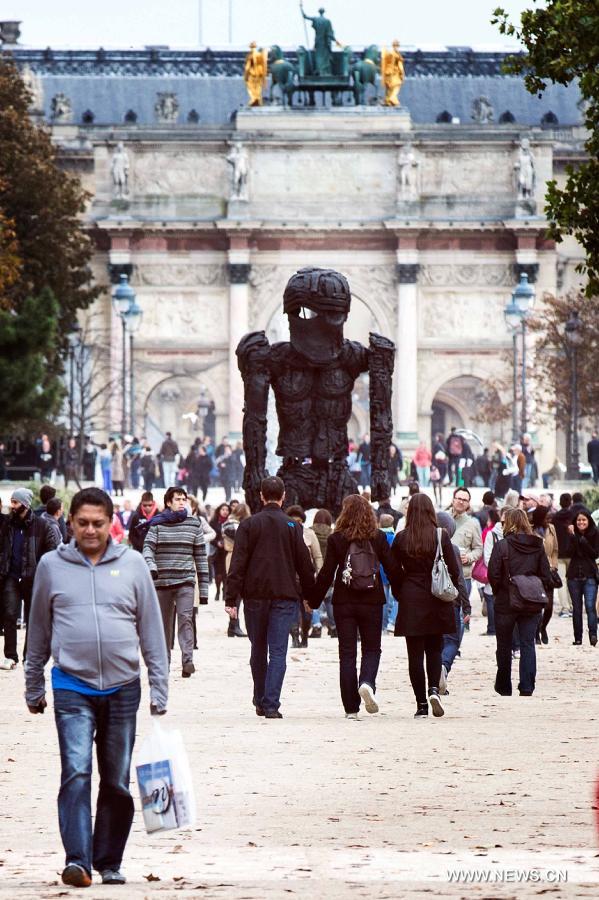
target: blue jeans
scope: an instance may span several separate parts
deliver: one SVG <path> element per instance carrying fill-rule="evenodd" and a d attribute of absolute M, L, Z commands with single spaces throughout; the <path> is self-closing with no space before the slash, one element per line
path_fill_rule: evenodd
<path fill-rule="evenodd" d="M 255 706 L 269 712 L 278 710 L 280 706 L 280 696 L 286 669 L 286 659 L 290 628 L 297 623 L 298 610 L 296 601 L 285 600 L 245 599 L 245 620 L 251 647 L 250 663 L 254 685 L 253 700 Z"/>
<path fill-rule="evenodd" d="M 112 491 L 112 482 L 111 469 L 102 469 L 103 484 L 103 488 L 105 492 L 110 494 Z"/>
<path fill-rule="evenodd" d="M 486 635 L 495 635 L 496 632 L 495 625 L 494 596 L 492 594 L 483 592 L 482 597 L 486 601 L 487 611 L 487 628 Z"/>
<path fill-rule="evenodd" d="M 454 607 L 454 612 L 456 627 L 455 633 L 443 636 L 442 664 L 448 673 L 450 672 L 454 661 L 459 651 L 464 631 L 463 616 L 461 608 Z"/>
<path fill-rule="evenodd" d="M 383 585 L 386 601 L 383 610 L 382 630 L 386 630 L 388 627 L 395 626 L 398 608 L 398 603 L 392 594 L 390 584 Z"/>
<path fill-rule="evenodd" d="M 512 662 L 512 649 L 516 623 L 518 627 L 520 653 L 519 668 L 519 691 L 524 692 L 533 692 L 535 687 L 536 671 L 536 661 L 535 640 L 538 623 L 538 615 L 520 615 L 510 612 L 502 612 L 496 611 L 495 618 L 497 647 L 496 651 L 497 671 L 495 683 L 495 689 L 497 693 L 507 696 L 512 694 L 511 670 Z"/>
<path fill-rule="evenodd" d="M 583 600 L 586 609 L 589 637 L 597 637 L 597 615 L 596 611 L 597 583 L 593 577 L 585 579 L 568 579 L 568 589 L 572 600 L 573 612 L 573 628 L 575 641 L 582 641 L 583 633 Z"/>
<path fill-rule="evenodd" d="M 92 867 L 99 871 L 106 869 L 119 870 L 133 819 L 134 805 L 129 789 L 131 758 L 135 739 L 136 717 L 141 695 L 140 680 L 136 679 L 109 696 L 90 696 L 67 690 L 55 690 L 54 707 L 61 759 L 61 785 L 58 797 L 59 826 L 66 856 L 66 864 L 75 863 L 84 867 L 91 875 Z M 92 837 L 91 792 L 92 759 L 95 738 L 100 781 Z"/>

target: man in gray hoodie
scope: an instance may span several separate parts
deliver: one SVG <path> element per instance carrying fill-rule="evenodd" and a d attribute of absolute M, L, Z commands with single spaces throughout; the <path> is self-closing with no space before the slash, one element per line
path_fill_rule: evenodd
<path fill-rule="evenodd" d="M 165 714 L 168 691 L 168 661 L 159 605 L 150 574 L 141 556 L 126 546 L 113 544 L 109 533 L 114 509 L 109 495 L 97 488 L 87 488 L 74 495 L 69 513 L 74 540 L 45 555 L 38 566 L 33 588 L 26 670 L 26 703 L 32 715 L 46 710 L 44 667 L 51 654 L 54 662 L 51 675 L 62 768 L 58 804 L 60 829 L 67 860 L 61 877 L 65 884 L 81 887 L 90 886 L 92 867 L 100 872 L 103 884 L 124 884 L 120 867 L 135 808 L 129 790 L 130 768 L 140 696 L 139 648 L 149 671 L 151 714 Z M 94 737 L 96 743 L 100 780 L 93 834 L 91 815 L 91 780 Z"/>

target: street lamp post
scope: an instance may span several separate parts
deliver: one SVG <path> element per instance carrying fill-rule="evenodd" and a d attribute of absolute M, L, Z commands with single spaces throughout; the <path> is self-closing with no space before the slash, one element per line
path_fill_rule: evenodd
<path fill-rule="evenodd" d="M 75 395 L 75 353 L 80 339 L 81 327 L 76 323 L 71 329 L 68 335 L 69 347 L 69 435 L 74 437 L 74 417 Z"/>
<path fill-rule="evenodd" d="M 138 330 L 142 320 L 143 312 L 136 299 L 134 293 L 128 310 L 125 315 L 125 326 L 129 336 L 129 376 L 130 398 L 130 425 L 129 430 L 131 435 L 135 435 L 135 388 L 134 365 L 134 335 Z"/>
<path fill-rule="evenodd" d="M 513 296 L 507 305 L 504 309 L 504 315 L 508 328 L 512 335 L 512 358 L 513 362 L 512 375 L 512 390 L 513 394 L 512 403 L 512 443 L 518 442 L 518 420 L 517 399 L 518 377 L 518 350 L 517 345 L 518 333 L 521 327 L 521 312 L 514 302 Z"/>
<path fill-rule="evenodd" d="M 129 283 L 127 274 L 123 273 L 120 277 L 120 281 L 113 293 L 112 298 L 115 311 L 121 319 L 122 331 L 122 401 L 121 434 L 123 438 L 127 430 L 127 341 L 127 332 L 130 336 L 130 347 L 132 348 L 133 334 L 137 329 L 141 321 L 142 311 L 136 301 L 135 291 Z M 130 376 L 133 380 L 132 360 L 130 360 Z M 134 410 L 132 405 L 130 412 L 133 419 Z M 129 394 L 133 396 L 133 385 Z"/>
<path fill-rule="evenodd" d="M 520 310 L 521 322 L 522 352 L 521 359 L 521 389 L 522 393 L 521 410 L 521 435 L 527 434 L 528 429 L 527 402 L 527 381 L 526 324 L 528 315 L 534 304 L 535 298 L 535 291 L 533 286 L 529 284 L 527 273 L 522 273 L 519 282 L 512 295 L 512 303 Z"/>
<path fill-rule="evenodd" d="M 578 431 L 577 360 L 578 347 L 582 341 L 581 324 L 578 311 L 573 310 L 565 326 L 565 335 L 571 349 L 570 357 L 571 365 L 571 450 L 567 477 L 572 480 L 578 480 L 580 476 L 580 461 Z"/>

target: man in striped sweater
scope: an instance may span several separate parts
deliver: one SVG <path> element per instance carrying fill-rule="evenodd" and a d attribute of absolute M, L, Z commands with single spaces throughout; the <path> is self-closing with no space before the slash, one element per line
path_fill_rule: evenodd
<path fill-rule="evenodd" d="M 182 655 L 182 674 L 184 678 L 191 676 L 195 670 L 193 662 L 193 610 L 196 573 L 199 587 L 200 604 L 207 604 L 209 579 L 207 556 L 202 525 L 199 519 L 188 513 L 186 509 L 187 492 L 179 487 L 169 487 L 164 494 L 165 511 L 154 518 L 145 539 L 142 552 L 155 583 L 161 610 L 170 664 L 170 649 L 172 645 L 175 608 L 178 622 L 178 639 Z"/>

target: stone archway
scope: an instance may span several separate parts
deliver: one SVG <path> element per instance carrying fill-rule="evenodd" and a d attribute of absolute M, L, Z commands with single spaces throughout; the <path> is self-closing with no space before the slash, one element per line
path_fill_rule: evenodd
<path fill-rule="evenodd" d="M 202 437 L 206 426 L 198 412 L 198 403 L 201 397 L 213 405 L 213 413 L 216 417 L 216 433 L 217 437 L 225 426 L 217 424 L 221 421 L 226 422 L 227 410 L 219 402 L 219 398 L 215 397 L 207 380 L 203 378 L 183 375 L 169 375 L 154 385 L 148 394 L 144 406 L 144 424 L 146 437 L 152 449 L 158 449 L 166 432 L 170 431 L 177 442 L 182 453 L 186 453 L 189 447 L 198 436 Z"/>
<path fill-rule="evenodd" d="M 470 429 L 479 436 L 484 445 L 488 446 L 496 436 L 497 426 L 491 426 L 481 418 L 480 413 L 481 404 L 480 400 L 484 385 L 486 379 L 477 376 L 473 374 L 461 374 L 448 379 L 436 390 L 431 403 L 431 442 L 439 431 L 446 436 L 451 427 Z"/>

